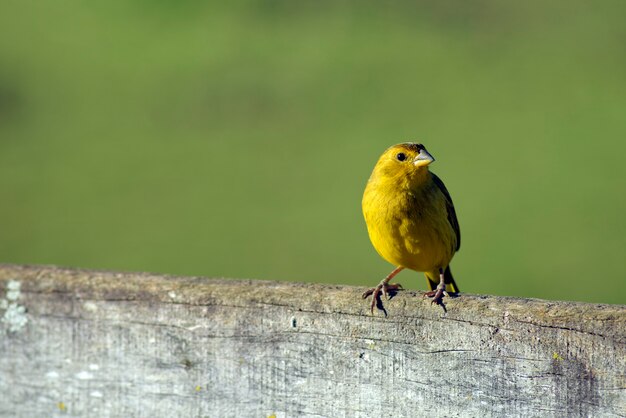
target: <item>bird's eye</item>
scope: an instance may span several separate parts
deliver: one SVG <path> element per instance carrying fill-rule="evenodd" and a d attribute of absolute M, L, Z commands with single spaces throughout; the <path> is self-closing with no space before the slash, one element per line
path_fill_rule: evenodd
<path fill-rule="evenodd" d="M 396 156 L 397 160 L 400 161 L 404 161 L 406 159 L 406 155 L 403 153 L 398 153 Z"/>

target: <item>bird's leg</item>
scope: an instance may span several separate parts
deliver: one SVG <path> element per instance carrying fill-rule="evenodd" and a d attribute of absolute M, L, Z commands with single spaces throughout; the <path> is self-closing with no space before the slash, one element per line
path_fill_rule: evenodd
<path fill-rule="evenodd" d="M 386 312 L 379 298 L 380 298 L 381 293 L 389 300 L 389 291 L 395 292 L 403 288 L 399 283 L 393 283 L 389 284 L 389 281 L 405 268 L 401 266 L 398 266 L 375 287 L 367 290 L 362 296 L 364 299 L 371 295 L 372 295 L 371 310 L 372 315 L 374 308 L 377 305 L 379 309 L 384 311 L 386 316 Z"/>
<path fill-rule="evenodd" d="M 444 277 L 444 270 L 440 267 L 439 272 L 440 282 L 435 290 L 427 292 L 423 295 L 426 297 L 431 297 L 433 298 L 431 302 L 442 306 L 445 312 L 446 309 L 442 299 L 444 295 L 447 296 L 446 287 Z"/>

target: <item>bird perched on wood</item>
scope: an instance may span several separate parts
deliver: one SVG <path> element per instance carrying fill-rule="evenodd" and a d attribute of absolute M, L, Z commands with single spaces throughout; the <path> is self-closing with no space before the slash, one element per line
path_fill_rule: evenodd
<path fill-rule="evenodd" d="M 459 292 L 450 270 L 449 263 L 460 246 L 460 230 L 452 200 L 444 184 L 428 167 L 435 160 L 421 143 L 402 143 L 388 148 L 379 159 L 369 179 L 362 200 L 362 208 L 371 242 L 376 250 L 383 258 L 397 267 L 375 287 L 364 292 L 363 299 L 372 294 L 371 313 L 376 305 L 387 314 L 380 300 L 381 294 L 387 297 L 402 288 L 400 284 L 388 282 L 405 268 L 425 272 L 430 291 L 424 295 L 432 298 L 432 302 L 440 305 L 445 309 L 442 299 L 449 292 Z"/>

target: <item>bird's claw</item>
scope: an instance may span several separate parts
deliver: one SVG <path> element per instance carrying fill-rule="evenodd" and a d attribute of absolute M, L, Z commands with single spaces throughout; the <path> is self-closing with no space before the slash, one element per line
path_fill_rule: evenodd
<path fill-rule="evenodd" d="M 425 292 L 423 297 L 428 297 L 432 298 L 431 303 L 432 304 L 440 305 L 444 310 L 444 312 L 447 312 L 447 310 L 444 303 L 443 302 L 443 297 L 445 296 L 449 296 L 448 292 L 445 289 L 438 286 L 435 290 L 427 292 Z"/>
<path fill-rule="evenodd" d="M 403 289 L 402 285 L 398 283 L 388 283 L 383 281 L 378 285 L 376 287 L 369 289 L 362 294 L 363 300 L 371 295 L 372 295 L 372 300 L 370 309 L 372 315 L 374 310 L 375 305 L 379 310 L 382 310 L 387 317 L 387 313 L 384 307 L 381 299 L 381 295 L 386 296 L 384 297 L 388 300 L 392 299 L 398 291 Z"/>

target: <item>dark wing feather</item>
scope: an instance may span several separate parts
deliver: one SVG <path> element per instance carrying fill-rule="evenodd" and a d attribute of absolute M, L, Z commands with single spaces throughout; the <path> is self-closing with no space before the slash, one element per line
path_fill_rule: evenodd
<path fill-rule="evenodd" d="M 433 173 L 431 173 L 434 182 L 444 195 L 446 199 L 447 218 L 450 224 L 455 232 L 457 240 L 457 245 L 455 250 L 458 251 L 460 247 L 461 240 L 460 229 L 456 214 L 452 200 L 449 193 L 446 188 L 442 180 L 437 176 Z"/>

